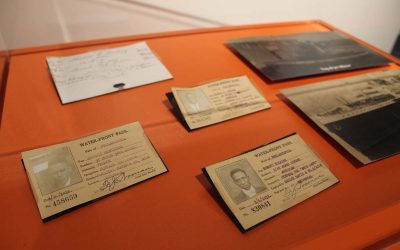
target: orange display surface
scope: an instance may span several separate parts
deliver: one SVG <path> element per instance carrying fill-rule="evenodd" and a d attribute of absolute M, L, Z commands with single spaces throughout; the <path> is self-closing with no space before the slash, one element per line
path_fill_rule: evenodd
<path fill-rule="evenodd" d="M 268 249 L 293 247 L 358 248 L 370 246 L 388 239 L 400 231 L 400 154 L 363 166 L 279 95 L 281 89 L 332 79 L 399 67 L 396 59 L 356 39 L 372 49 L 394 60 L 389 66 L 305 78 L 277 83 L 271 83 L 262 78 L 229 50 L 224 44 L 227 39 L 255 36 L 338 30 L 318 20 L 287 23 L 220 28 L 119 38 L 11 51 L 8 77 L 0 128 L 0 219 L 4 225 L 0 230 L 0 249 L 70 249 L 74 248 L 105 249 Z M 139 120 L 170 172 L 74 210 L 45 223 L 41 219 L 21 161 L 21 151 L 67 141 L 129 123 Z M 293 133 L 297 133 L 321 156 L 340 183 L 272 218 L 254 229 L 242 234 L 232 221 L 200 169 L 268 142 Z M 172 74 L 174 79 L 64 105 L 60 102 L 46 63 L 46 56 L 62 56 L 131 44 L 145 40 Z M 177 120 L 165 95 L 173 87 L 189 87 L 213 80 L 236 76 L 246 74 L 272 105 L 270 109 L 190 132 Z"/>

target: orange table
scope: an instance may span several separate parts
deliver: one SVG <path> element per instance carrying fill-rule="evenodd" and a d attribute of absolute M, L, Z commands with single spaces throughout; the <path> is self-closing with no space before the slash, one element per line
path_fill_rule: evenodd
<path fill-rule="evenodd" d="M 0 249 L 72 249 L 77 247 L 91 249 L 269 249 L 295 246 L 306 249 L 314 247 L 334 248 L 338 247 L 359 248 L 390 240 L 400 229 L 400 154 L 363 167 L 337 144 L 278 96 L 280 89 L 331 79 L 398 67 L 395 63 L 383 67 L 312 77 L 272 84 L 263 80 L 223 44 L 227 39 L 252 36 L 295 33 L 310 31 L 328 31 L 336 29 L 320 21 L 299 22 L 220 28 L 119 38 L 11 51 L 9 70 L 0 135 L 0 219 L 2 223 Z M 132 122 L 139 120 L 170 172 L 70 212 L 46 223 L 41 221 L 21 160 L 20 151 L 66 141 Z M 325 161 L 342 182 L 284 212 L 245 234 L 241 233 L 225 213 L 200 168 L 233 156 L 256 146 L 292 133 L 297 132 Z M 64 56 L 99 49 L 125 45 L 144 40 L 155 51 L 173 75 L 175 79 L 65 105 L 60 102 L 45 61 L 46 56 Z M 271 103 L 272 109 L 245 116 L 192 132 L 186 131 L 173 114 L 165 96 L 172 86 L 187 87 L 214 79 L 236 76 L 243 74 L 248 75 Z"/>

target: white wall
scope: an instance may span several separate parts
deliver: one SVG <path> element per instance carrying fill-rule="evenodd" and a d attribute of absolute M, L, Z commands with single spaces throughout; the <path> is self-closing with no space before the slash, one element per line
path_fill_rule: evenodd
<path fill-rule="evenodd" d="M 321 19 L 374 45 L 388 52 L 392 49 L 395 40 L 400 30 L 400 0 L 331 0 L 327 1 L 319 0 L 248 0 L 244 1 L 230 0 L 205 0 L 199 1 L 177 0 L 144 0 L 138 1 L 126 0 L 0 0 L 0 30 L 9 49 L 110 37 L 157 32 L 229 25 L 276 22 L 298 20 Z"/>
<path fill-rule="evenodd" d="M 288 0 L 264 0 L 228 1 L 224 0 L 202 1 L 196 1 L 190 4 L 183 4 L 187 1 L 181 0 L 174 0 L 174 8 L 184 12 L 193 13 L 199 13 L 208 18 L 231 24 L 240 24 L 263 23 L 296 20 L 319 19 L 327 22 L 386 51 L 390 51 L 400 30 L 400 0 Z M 164 6 L 168 5 L 162 0 L 153 1 L 159 4 L 164 2 Z"/>

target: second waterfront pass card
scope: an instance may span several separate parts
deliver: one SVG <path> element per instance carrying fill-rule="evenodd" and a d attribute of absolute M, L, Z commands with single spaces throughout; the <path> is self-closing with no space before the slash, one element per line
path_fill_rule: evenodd
<path fill-rule="evenodd" d="M 338 182 L 337 178 L 333 175 L 325 164 L 297 134 L 294 134 L 240 155 L 204 168 L 203 171 L 224 201 L 235 218 L 241 231 L 245 231 L 324 190 Z"/>

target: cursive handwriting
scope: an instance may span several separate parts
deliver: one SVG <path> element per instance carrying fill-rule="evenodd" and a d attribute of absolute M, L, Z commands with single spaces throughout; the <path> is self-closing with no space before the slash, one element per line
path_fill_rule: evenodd
<path fill-rule="evenodd" d="M 295 184 L 293 184 L 289 187 L 285 188 L 285 194 L 284 192 L 283 196 L 289 199 L 293 199 L 296 198 L 297 194 L 302 190 L 301 185 L 302 184 L 298 182 Z"/>
<path fill-rule="evenodd" d="M 116 184 L 125 180 L 125 172 L 122 172 L 105 179 L 100 188 L 101 191 L 108 189 L 108 191 L 112 191 L 115 188 Z"/>

